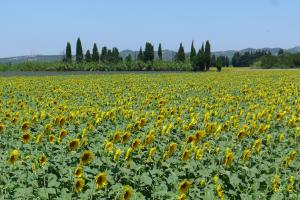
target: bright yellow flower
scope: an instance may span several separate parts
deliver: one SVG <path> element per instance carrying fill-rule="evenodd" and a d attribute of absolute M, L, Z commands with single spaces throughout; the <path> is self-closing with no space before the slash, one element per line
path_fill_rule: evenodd
<path fill-rule="evenodd" d="M 92 151 L 91 150 L 87 150 L 81 155 L 80 160 L 80 164 L 84 165 L 88 165 L 91 164 L 94 158 L 94 155 Z"/>
<path fill-rule="evenodd" d="M 82 178 L 77 178 L 79 179 L 75 179 L 74 188 L 75 192 L 79 193 L 80 192 L 81 192 L 85 185 L 85 180 Z"/>
<path fill-rule="evenodd" d="M 106 187 L 107 183 L 107 173 L 105 172 L 101 172 L 103 173 L 99 173 L 95 178 L 96 185 L 97 189 L 101 189 L 105 187 Z"/>
<path fill-rule="evenodd" d="M 182 181 L 179 185 L 178 189 L 181 195 L 182 193 L 186 194 L 189 190 L 192 185 L 192 183 L 188 180 L 186 179 Z"/>

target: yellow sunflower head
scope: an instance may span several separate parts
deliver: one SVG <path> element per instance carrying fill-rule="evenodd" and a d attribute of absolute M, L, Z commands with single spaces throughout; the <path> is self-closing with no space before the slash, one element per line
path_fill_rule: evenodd
<path fill-rule="evenodd" d="M 0 133 L 3 133 L 5 129 L 5 125 L 0 123 Z"/>
<path fill-rule="evenodd" d="M 22 142 L 25 144 L 29 143 L 31 141 L 32 137 L 31 133 L 27 132 L 24 132 L 21 137 Z"/>
<path fill-rule="evenodd" d="M 63 142 L 62 141 L 68 134 L 67 130 L 63 129 L 60 131 L 59 138 L 59 143 Z"/>
<path fill-rule="evenodd" d="M 24 132 L 25 131 L 29 129 L 30 127 L 30 125 L 28 121 L 26 121 L 22 124 L 21 128 Z"/>
<path fill-rule="evenodd" d="M 83 168 L 80 166 L 78 166 L 75 170 L 75 174 L 76 178 L 81 178 L 83 175 Z"/>
<path fill-rule="evenodd" d="M 190 188 L 192 184 L 191 182 L 186 179 L 182 181 L 179 185 L 178 189 L 181 194 L 184 193 L 184 194 L 187 193 Z"/>
<path fill-rule="evenodd" d="M 72 152 L 73 151 L 77 150 L 80 146 L 80 139 L 74 139 L 70 141 L 69 144 L 69 148 Z"/>
<path fill-rule="evenodd" d="M 39 161 L 40 165 L 42 165 L 42 166 L 46 164 L 47 160 L 47 158 L 44 154 L 42 155 L 41 155 L 38 161 Z"/>
<path fill-rule="evenodd" d="M 80 164 L 84 165 L 88 165 L 91 164 L 94 158 L 94 155 L 92 151 L 91 150 L 87 150 L 81 155 L 80 160 Z"/>
<path fill-rule="evenodd" d="M 74 188 L 75 192 L 79 193 L 80 192 L 81 192 L 85 185 L 85 180 L 82 178 L 77 178 L 79 179 L 75 179 Z"/>
<path fill-rule="evenodd" d="M 121 199 L 125 200 L 128 200 L 132 198 L 133 194 L 133 190 L 131 186 L 127 185 L 125 187 L 124 185 L 123 194 L 123 198 Z"/>
<path fill-rule="evenodd" d="M 101 172 L 103 173 L 99 173 L 95 178 L 96 185 L 97 189 L 101 189 L 105 187 L 106 187 L 107 183 L 107 173 L 105 172 Z"/>
<path fill-rule="evenodd" d="M 50 136 L 49 134 L 49 142 L 52 144 L 54 144 L 55 140 L 55 135 L 51 134 Z"/>
<path fill-rule="evenodd" d="M 20 154 L 19 150 L 15 150 L 11 151 L 11 152 L 8 158 L 8 162 L 11 164 L 15 164 L 18 159 L 20 155 Z"/>

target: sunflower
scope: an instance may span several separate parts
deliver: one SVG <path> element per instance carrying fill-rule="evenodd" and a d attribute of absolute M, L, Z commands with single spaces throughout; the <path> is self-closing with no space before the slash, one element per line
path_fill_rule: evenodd
<path fill-rule="evenodd" d="M 197 160 L 201 160 L 203 158 L 204 154 L 204 153 L 203 149 L 200 148 L 196 150 L 195 160 L 196 159 Z"/>
<path fill-rule="evenodd" d="M 114 161 L 118 161 L 120 156 L 121 156 L 122 152 L 122 150 L 121 149 L 117 149 L 114 155 Z"/>
<path fill-rule="evenodd" d="M 243 151 L 242 160 L 245 162 L 247 162 L 249 159 L 251 155 L 251 150 L 247 149 Z"/>
<path fill-rule="evenodd" d="M 5 129 L 5 125 L 0 123 L 0 133 L 3 133 Z"/>
<path fill-rule="evenodd" d="M 146 137 L 145 141 L 145 145 L 149 145 L 153 142 L 155 138 L 155 134 L 154 130 L 151 130 Z"/>
<path fill-rule="evenodd" d="M 94 155 L 92 151 L 91 150 L 87 150 L 81 155 L 80 160 L 80 164 L 84 165 L 88 165 L 91 164 L 94 158 Z"/>
<path fill-rule="evenodd" d="M 79 179 L 75 179 L 74 188 L 75 192 L 79 193 L 80 192 L 81 192 L 85 185 L 85 180 L 81 178 L 77 178 Z"/>
<path fill-rule="evenodd" d="M 294 182 L 295 184 L 294 178 L 295 180 L 294 176 L 290 176 L 289 181 L 288 188 L 288 192 L 291 192 L 289 193 L 293 192 L 294 188 Z"/>
<path fill-rule="evenodd" d="M 184 150 L 183 154 L 182 152 L 181 160 L 183 161 L 187 161 L 190 157 L 192 152 L 190 151 L 192 150 Z"/>
<path fill-rule="evenodd" d="M 118 142 L 121 137 L 121 132 L 120 131 L 116 131 L 113 137 L 113 143 L 114 143 Z"/>
<path fill-rule="evenodd" d="M 25 131 L 29 129 L 30 127 L 30 125 L 28 121 L 27 121 L 23 123 L 21 127 L 22 130 Z"/>
<path fill-rule="evenodd" d="M 275 193 L 278 192 L 280 183 L 279 184 L 280 178 L 278 175 L 275 175 L 273 179 L 273 190 Z"/>
<path fill-rule="evenodd" d="M 133 150 L 131 147 L 129 147 L 126 152 L 125 159 L 125 160 L 129 160 L 131 154 Z"/>
<path fill-rule="evenodd" d="M 38 134 L 36 137 L 36 143 L 38 144 L 42 142 L 44 135 L 42 134 Z"/>
<path fill-rule="evenodd" d="M 219 184 L 217 184 L 216 187 L 217 194 L 220 199 L 224 199 L 224 192 L 221 185 Z"/>
<path fill-rule="evenodd" d="M 47 158 L 44 154 L 42 155 L 41 155 L 38 161 L 39 161 L 40 165 L 42 165 L 42 166 L 46 164 L 47 160 Z"/>
<path fill-rule="evenodd" d="M 140 146 L 141 142 L 140 139 L 137 139 L 133 140 L 131 147 L 134 149 L 136 149 Z"/>
<path fill-rule="evenodd" d="M 105 149 L 109 152 L 112 152 L 114 147 L 114 144 L 111 142 L 107 141 L 105 145 Z"/>
<path fill-rule="evenodd" d="M 123 134 L 122 139 L 122 143 L 124 144 L 130 139 L 131 135 L 131 133 L 127 131 Z"/>
<path fill-rule="evenodd" d="M 83 168 L 80 166 L 78 166 L 75 170 L 75 174 L 76 178 L 81 178 L 83 175 Z"/>
<path fill-rule="evenodd" d="M 184 194 L 187 193 L 190 188 L 192 184 L 191 182 L 186 179 L 182 181 L 179 185 L 178 189 L 181 195 L 183 192 Z"/>
<path fill-rule="evenodd" d="M 253 145 L 253 149 L 255 149 L 257 153 L 260 153 L 261 149 L 262 141 L 261 139 L 256 139 L 258 140 L 255 140 Z"/>
<path fill-rule="evenodd" d="M 50 136 L 49 134 L 49 140 L 51 144 L 54 144 L 55 140 L 55 135 L 51 134 Z"/>
<path fill-rule="evenodd" d="M 156 147 L 154 147 L 150 149 L 149 152 L 147 160 L 148 162 L 152 161 L 152 157 L 153 157 L 156 151 Z"/>
<path fill-rule="evenodd" d="M 105 172 L 101 172 L 103 173 L 99 173 L 95 178 L 96 185 L 97 189 L 101 189 L 105 187 L 106 187 L 107 183 L 107 173 Z"/>
<path fill-rule="evenodd" d="M 22 134 L 21 139 L 24 144 L 25 144 L 29 143 L 32 138 L 32 137 L 31 133 L 27 132 L 26 132 Z"/>
<path fill-rule="evenodd" d="M 69 148 L 72 152 L 73 151 L 77 150 L 80 146 L 80 139 L 74 139 L 70 141 L 69 144 Z"/>
<path fill-rule="evenodd" d="M 11 151 L 11 152 L 9 156 L 8 161 L 10 164 L 15 164 L 18 159 L 20 154 L 19 150 L 15 150 Z"/>
<path fill-rule="evenodd" d="M 178 200 L 186 200 L 186 194 L 182 194 L 178 196 Z"/>
<path fill-rule="evenodd" d="M 231 165 L 234 160 L 234 154 L 228 149 L 227 148 L 224 162 L 225 167 L 226 166 L 231 166 Z"/>
<path fill-rule="evenodd" d="M 49 131 L 50 133 L 52 129 L 52 125 L 51 124 L 47 124 L 45 127 L 45 131 L 49 133 Z"/>
<path fill-rule="evenodd" d="M 59 143 L 61 143 L 63 139 L 67 136 L 68 133 L 67 130 L 63 129 L 60 131 L 59 137 L 59 141 L 58 139 Z"/>
<path fill-rule="evenodd" d="M 123 190 L 124 192 L 123 191 L 123 196 L 122 200 L 128 200 L 132 198 L 133 194 L 133 190 L 131 186 L 127 185 L 125 185 Z"/>

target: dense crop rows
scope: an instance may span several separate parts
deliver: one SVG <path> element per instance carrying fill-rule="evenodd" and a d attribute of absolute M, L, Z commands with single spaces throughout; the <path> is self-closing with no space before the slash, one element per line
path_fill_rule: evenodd
<path fill-rule="evenodd" d="M 189 199 L 300 199 L 299 179 L 300 163 L 299 159 L 300 123 L 300 71 L 230 71 L 219 73 L 137 74 L 36 77 L 0 78 L 0 150 L 0 196 L 5 199 L 17 198 L 66 199 Z"/>

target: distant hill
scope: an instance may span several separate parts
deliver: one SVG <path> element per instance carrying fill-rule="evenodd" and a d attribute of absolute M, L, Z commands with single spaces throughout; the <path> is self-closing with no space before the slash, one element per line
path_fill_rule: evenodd
<path fill-rule="evenodd" d="M 19 63 L 29 61 L 35 61 L 46 62 L 57 61 L 62 60 L 63 56 L 61 55 L 35 55 L 33 56 L 20 56 L 5 58 L 0 58 L 0 63 Z M 280 49 L 281 48 L 266 48 L 260 49 L 249 48 L 238 51 L 241 53 L 245 53 L 246 51 L 267 50 L 271 52 L 273 54 L 277 54 Z M 172 50 L 163 50 L 163 59 L 166 60 L 171 60 L 175 58 L 176 52 Z M 219 56 L 227 56 L 230 58 L 232 58 L 235 52 L 238 52 L 234 50 L 229 50 L 227 51 L 219 51 L 213 52 L 214 55 Z M 134 60 L 137 57 L 138 51 L 126 50 L 124 50 L 120 52 L 120 56 L 124 58 L 128 55 L 130 54 Z M 287 49 L 285 49 L 285 52 L 293 53 L 297 53 L 300 52 L 300 46 L 298 46 L 293 48 Z M 155 54 L 155 58 L 159 57 L 158 56 L 156 51 Z"/>

